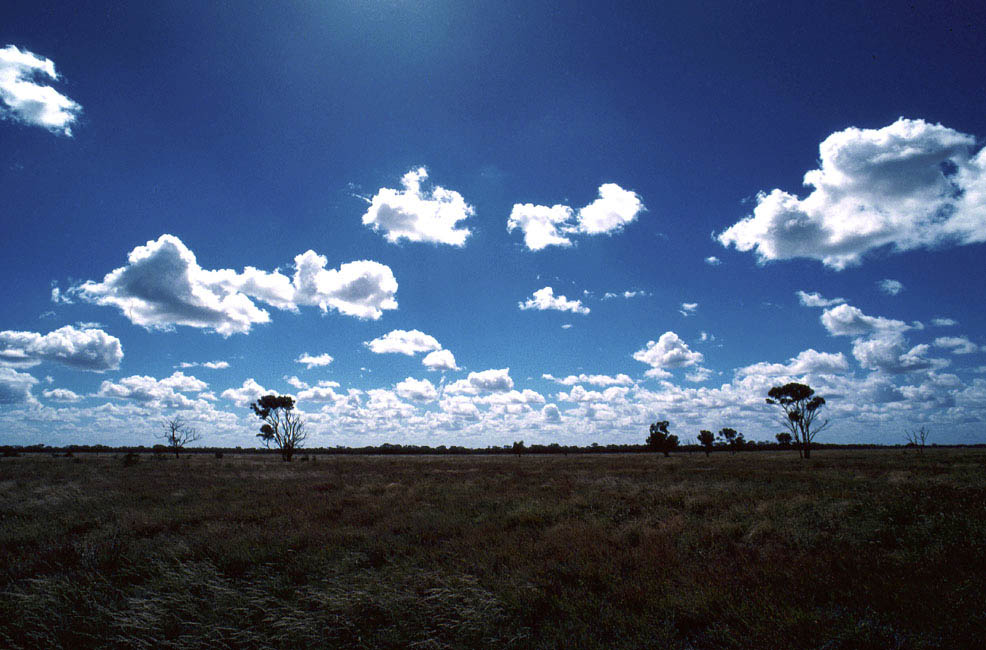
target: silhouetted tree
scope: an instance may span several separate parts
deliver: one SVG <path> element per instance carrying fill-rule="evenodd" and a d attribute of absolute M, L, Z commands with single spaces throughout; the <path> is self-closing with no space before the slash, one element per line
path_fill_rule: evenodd
<path fill-rule="evenodd" d="M 526 450 L 525 443 L 522 441 L 515 441 L 512 446 L 513 453 L 518 455 L 523 454 Z"/>
<path fill-rule="evenodd" d="M 725 426 L 718 434 L 718 436 L 723 445 L 727 446 L 732 454 L 739 448 L 741 448 L 744 442 L 743 435 L 739 433 L 734 429 Z"/>
<path fill-rule="evenodd" d="M 650 425 L 650 434 L 646 440 L 647 445 L 658 451 L 662 452 L 667 458 L 671 451 L 678 446 L 679 440 L 677 436 L 669 433 L 669 421 L 659 421 Z"/>
<path fill-rule="evenodd" d="M 702 446 L 707 456 L 709 456 L 710 452 L 713 448 L 714 444 L 714 435 L 711 431 L 705 430 L 701 430 L 698 436 L 698 441 Z"/>
<path fill-rule="evenodd" d="M 269 394 L 261 397 L 257 401 L 250 404 L 251 409 L 264 423 L 261 427 L 258 436 L 265 444 L 268 449 L 272 444 L 279 449 L 283 460 L 287 462 L 291 462 L 295 449 L 300 448 L 307 437 L 304 427 L 304 423 L 300 415 L 294 412 L 295 402 L 292 397 Z"/>
<path fill-rule="evenodd" d="M 791 434 L 786 432 L 782 432 L 777 434 L 776 434 L 775 438 L 779 444 L 782 449 L 789 449 L 792 439 Z"/>
<path fill-rule="evenodd" d="M 784 413 L 784 423 L 788 428 L 794 440 L 799 452 L 799 456 L 805 459 L 810 457 L 811 442 L 815 436 L 829 425 L 828 419 L 819 425 L 817 418 L 819 411 L 826 403 L 824 398 L 815 395 L 815 391 L 805 384 L 791 382 L 782 386 L 772 387 L 768 392 L 766 403 L 780 407 Z"/>
<path fill-rule="evenodd" d="M 164 440 L 173 451 L 178 459 L 180 450 L 187 444 L 199 440 L 202 436 L 180 416 L 176 416 L 163 422 L 163 432 L 157 437 Z"/>
<path fill-rule="evenodd" d="M 905 434 L 908 441 L 908 445 L 916 447 L 919 453 L 923 453 L 927 438 L 930 432 L 923 425 L 920 429 L 913 431 L 909 431 L 905 430 Z"/>

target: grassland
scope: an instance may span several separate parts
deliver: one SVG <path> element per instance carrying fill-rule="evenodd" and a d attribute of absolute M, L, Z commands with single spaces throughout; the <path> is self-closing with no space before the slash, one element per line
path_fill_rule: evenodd
<path fill-rule="evenodd" d="M 321 457 L 287 464 L 266 456 L 143 458 L 134 466 L 108 455 L 67 458 L 33 455 L 0 459 L 0 648 L 146 647 L 543 648 L 980 648 L 986 627 L 986 450 L 929 450 L 922 455 L 899 451 L 826 451 L 805 462 L 791 452 L 654 455 L 390 457 Z"/>

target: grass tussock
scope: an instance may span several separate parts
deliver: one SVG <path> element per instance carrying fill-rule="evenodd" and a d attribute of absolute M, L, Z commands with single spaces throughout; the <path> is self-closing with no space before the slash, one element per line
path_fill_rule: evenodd
<path fill-rule="evenodd" d="M 929 450 L 921 456 L 893 451 L 825 452 L 805 463 L 790 453 L 531 457 L 317 457 L 314 462 L 285 464 L 265 457 L 231 455 L 160 461 L 79 455 L 70 459 L 33 455 L 0 459 L 0 648 L 168 647 L 499 648 L 942 648 L 977 647 L 986 629 L 986 455 L 980 450 Z"/>

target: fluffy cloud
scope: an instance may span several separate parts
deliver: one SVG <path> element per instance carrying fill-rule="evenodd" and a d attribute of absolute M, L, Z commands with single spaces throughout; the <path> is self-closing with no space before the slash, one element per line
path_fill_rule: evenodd
<path fill-rule="evenodd" d="M 426 379 L 417 380 L 409 377 L 395 385 L 395 393 L 403 399 L 421 403 L 431 402 L 438 398 L 438 392 L 435 386 L 431 382 Z"/>
<path fill-rule="evenodd" d="M 701 383 L 707 380 L 715 374 L 710 368 L 699 367 L 690 372 L 686 373 L 685 377 L 686 381 L 694 383 Z"/>
<path fill-rule="evenodd" d="M 338 269 L 325 269 L 328 259 L 310 250 L 294 258 L 296 271 L 292 281 L 295 290 L 294 297 L 295 304 L 317 306 L 324 312 L 331 308 L 343 314 L 360 318 L 376 320 L 381 317 L 383 311 L 397 309 L 397 303 L 394 297 L 399 286 L 390 268 L 375 261 L 361 260 L 342 264 Z"/>
<path fill-rule="evenodd" d="M 622 230 L 624 226 L 634 221 L 644 207 L 640 197 L 633 191 L 625 190 L 615 183 L 607 183 L 600 186 L 598 191 L 599 197 L 595 201 L 579 210 L 577 217 L 579 231 L 590 235 L 601 234 L 610 234 Z"/>
<path fill-rule="evenodd" d="M 315 367 L 321 367 L 329 365 L 333 361 L 333 357 L 326 353 L 314 356 L 306 352 L 296 358 L 294 362 L 306 365 L 307 369 L 311 369 Z"/>
<path fill-rule="evenodd" d="M 577 212 L 564 205 L 547 206 L 530 204 L 514 204 L 507 222 L 508 233 L 518 228 L 523 232 L 525 244 L 529 250 L 536 251 L 551 245 L 569 247 L 573 243 L 570 237 L 575 234 L 598 235 L 618 232 L 635 220 L 644 207 L 640 198 L 635 192 L 624 189 L 612 182 L 599 186 L 597 199 Z"/>
<path fill-rule="evenodd" d="M 456 228 L 458 222 L 474 215 L 474 208 L 466 203 L 458 192 L 436 186 L 429 192 L 422 191 L 421 184 L 428 176 L 426 169 L 421 167 L 407 172 L 401 180 L 404 190 L 381 188 L 372 199 L 369 208 L 362 218 L 363 223 L 378 232 L 383 232 L 388 242 L 396 243 L 403 239 L 411 241 L 463 246 L 470 232 L 467 228 Z"/>
<path fill-rule="evenodd" d="M 715 256 L 709 256 L 704 259 L 704 262 L 708 265 L 713 266 L 717 266 L 721 264 L 721 260 Z"/>
<path fill-rule="evenodd" d="M 905 323 L 897 320 L 865 315 L 859 308 L 846 304 L 842 304 L 825 310 L 821 317 L 821 322 L 832 336 L 863 336 L 881 332 L 902 332 L 912 328 Z"/>
<path fill-rule="evenodd" d="M 54 64 L 51 60 L 20 49 L 12 44 L 0 50 L 0 116 L 11 118 L 29 125 L 39 126 L 52 132 L 72 136 L 71 127 L 76 121 L 82 109 L 80 105 L 47 85 L 37 82 L 39 78 L 58 80 Z"/>
<path fill-rule="evenodd" d="M 54 361 L 73 368 L 98 372 L 117 369 L 123 356 L 120 340 L 99 329 L 77 329 L 72 326 L 65 326 L 44 335 L 35 332 L 17 331 L 0 331 L 0 364 L 18 367 L 28 367 L 37 365 L 44 361 Z"/>
<path fill-rule="evenodd" d="M 634 359 L 651 366 L 652 370 L 658 371 L 647 375 L 654 377 L 667 377 L 665 369 L 693 366 L 701 363 L 704 358 L 702 353 L 690 350 L 687 344 L 674 332 L 669 331 L 662 334 L 658 341 L 648 341 L 644 349 L 636 351 L 633 355 Z"/>
<path fill-rule="evenodd" d="M 525 245 L 529 250 L 536 251 L 552 245 L 566 247 L 571 246 L 572 242 L 567 235 L 571 232 L 573 215 L 572 209 L 563 205 L 546 206 L 530 204 L 514 204 L 506 226 L 509 233 L 518 228 L 523 232 Z"/>
<path fill-rule="evenodd" d="M 800 353 L 785 364 L 762 362 L 736 370 L 736 377 L 741 378 L 750 376 L 773 377 L 781 376 L 794 377 L 816 374 L 840 374 L 848 372 L 848 361 L 842 353 L 835 354 L 815 351 L 814 349 L 808 349 Z"/>
<path fill-rule="evenodd" d="M 77 402 L 82 400 L 82 397 L 76 393 L 70 390 L 61 388 L 57 388 L 53 389 L 46 389 L 42 391 L 42 395 L 47 399 L 58 402 Z"/>
<path fill-rule="evenodd" d="M 509 375 L 509 368 L 502 369 L 490 369 L 479 372 L 470 372 L 467 379 L 459 380 L 447 386 L 444 392 L 448 394 L 469 394 L 473 395 L 483 392 L 498 392 L 511 390 L 514 386 L 513 380 Z"/>
<path fill-rule="evenodd" d="M 429 371 L 454 371 L 459 369 L 456 364 L 454 356 L 451 351 L 443 349 L 432 351 L 423 358 L 422 363 Z"/>
<path fill-rule="evenodd" d="M 548 286 L 534 292 L 532 297 L 523 302 L 518 303 L 519 308 L 523 310 L 549 310 L 568 311 L 580 314 L 586 314 L 590 313 L 590 309 L 582 305 L 581 301 L 577 300 L 571 300 L 562 295 L 555 296 L 552 287 Z"/>
<path fill-rule="evenodd" d="M 889 295 L 894 296 L 898 295 L 904 288 L 903 284 L 899 281 L 892 279 L 883 279 L 877 283 L 878 288 L 883 292 Z"/>
<path fill-rule="evenodd" d="M 149 329 L 168 329 L 178 325 L 209 329 L 225 336 L 249 332 L 253 324 L 270 322 L 269 313 L 253 302 L 258 299 L 279 309 L 296 310 L 299 305 L 316 305 L 326 312 L 330 307 L 344 314 L 363 318 L 378 319 L 386 309 L 396 309 L 395 295 L 398 286 L 389 267 L 372 261 L 363 260 L 344 264 L 338 269 L 325 269 L 327 259 L 310 250 L 295 257 L 296 271 L 293 280 L 277 271 L 270 273 L 247 266 L 241 274 L 229 269 L 205 270 L 197 263 L 195 255 L 176 236 L 165 234 L 143 246 L 136 247 L 128 254 L 128 264 L 107 274 L 101 282 L 88 281 L 71 289 L 74 293 L 95 304 L 117 307 L 131 322 Z"/>
<path fill-rule="evenodd" d="M 824 308 L 845 303 L 845 299 L 841 298 L 827 299 L 822 296 L 817 292 L 809 293 L 800 290 L 795 292 L 802 306 L 811 307 L 817 307 Z"/>
<path fill-rule="evenodd" d="M 34 404 L 36 400 L 31 392 L 32 386 L 38 382 L 31 374 L 18 372 L 12 368 L 0 366 L 0 405 Z"/>
<path fill-rule="evenodd" d="M 541 378 L 563 385 L 572 386 L 581 383 L 585 383 L 597 386 L 611 386 L 615 385 L 628 386 L 633 384 L 633 380 L 628 375 L 620 373 L 614 376 L 604 375 L 588 375 L 584 374 L 576 375 L 570 375 L 563 378 L 559 378 L 549 374 L 543 374 Z"/>
<path fill-rule="evenodd" d="M 981 347 L 974 343 L 964 336 L 962 337 L 939 337 L 934 340 L 935 347 L 949 348 L 953 354 L 961 355 L 974 353 L 980 351 Z"/>
<path fill-rule="evenodd" d="M 413 357 L 417 353 L 443 349 L 441 345 L 434 337 L 417 330 L 394 330 L 384 335 L 363 344 L 376 354 L 393 353 L 398 353 Z"/>
<path fill-rule="evenodd" d="M 231 388 L 226 390 L 221 393 L 221 397 L 229 400 L 239 407 L 245 407 L 262 396 L 271 392 L 258 384 L 253 378 L 247 378 L 239 388 Z"/>
<path fill-rule="evenodd" d="M 153 377 L 136 375 L 120 379 L 119 382 L 103 381 L 96 395 L 104 397 L 130 400 L 158 408 L 188 408 L 194 406 L 196 402 L 182 393 L 189 392 L 203 392 L 208 385 L 194 377 L 185 375 L 179 371 L 166 378 L 159 380 Z"/>
<path fill-rule="evenodd" d="M 330 381 L 320 381 L 317 386 L 311 387 L 303 382 L 297 381 L 297 383 L 292 382 L 291 379 L 298 380 L 295 376 L 287 381 L 297 388 L 303 387 L 297 395 L 297 401 L 319 402 L 336 403 L 347 400 L 347 396 L 336 393 L 334 389 L 340 386 L 338 382 Z"/>
<path fill-rule="evenodd" d="M 932 320 L 932 324 L 937 327 L 947 327 L 954 326 L 959 323 L 953 319 L 949 318 L 935 318 Z"/>
<path fill-rule="evenodd" d="M 758 195 L 755 212 L 718 235 L 719 242 L 742 251 L 755 251 L 761 262 L 799 257 L 817 259 L 835 270 L 858 264 L 867 251 L 888 245 L 899 251 L 945 244 L 968 244 L 986 241 L 986 148 L 973 155 L 975 138 L 938 124 L 902 118 L 881 130 L 851 128 L 832 134 L 820 144 L 820 168 L 806 173 L 803 182 L 814 189 L 804 200 L 779 189 Z"/>
<path fill-rule="evenodd" d="M 890 374 L 900 374 L 944 367 L 948 362 L 944 360 L 925 357 L 930 347 L 925 344 L 909 347 L 905 337 L 899 331 L 882 332 L 869 338 L 860 338 L 853 341 L 853 354 L 863 368 L 880 371 Z"/>

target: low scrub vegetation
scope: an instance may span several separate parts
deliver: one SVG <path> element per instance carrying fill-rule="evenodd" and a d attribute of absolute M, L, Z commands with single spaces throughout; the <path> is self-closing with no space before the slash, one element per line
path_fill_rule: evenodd
<path fill-rule="evenodd" d="M 590 455 L 408 456 L 320 456 L 316 462 L 286 464 L 271 456 L 227 453 L 220 463 L 210 455 L 160 456 L 161 462 L 124 463 L 114 456 L 77 453 L 73 459 L 32 453 L 0 460 L 0 648 L 154 647 L 529 648 L 951 648 L 980 646 L 986 620 L 986 450 L 929 449 L 923 454 L 886 451 L 826 451 L 801 462 L 793 452 Z"/>

